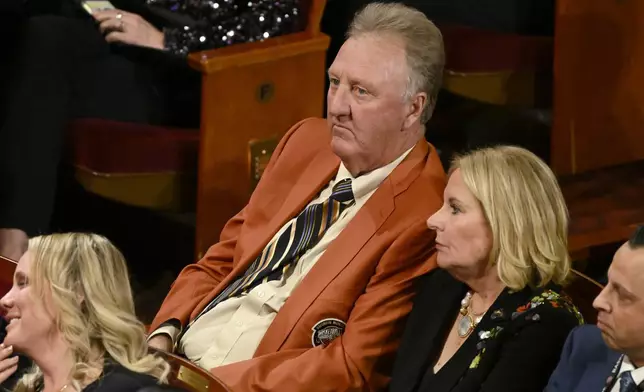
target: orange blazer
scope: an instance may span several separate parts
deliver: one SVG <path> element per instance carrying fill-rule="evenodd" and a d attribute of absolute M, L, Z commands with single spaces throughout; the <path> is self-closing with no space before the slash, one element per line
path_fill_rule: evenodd
<path fill-rule="evenodd" d="M 425 220 L 441 206 L 446 177 L 435 149 L 422 139 L 386 179 L 308 273 L 283 306 L 264 336 L 252 359 L 211 369 L 212 373 L 236 391 L 358 391 L 377 390 L 386 387 L 405 320 L 411 309 L 415 278 L 434 268 L 434 234 L 426 227 Z M 331 136 L 325 119 L 307 119 L 292 127 L 278 145 L 257 187 L 246 206 L 225 225 L 218 243 L 212 246 L 198 263 L 187 266 L 176 279 L 152 325 L 152 331 L 170 319 L 178 319 L 184 327 L 222 290 L 244 271 L 281 227 L 300 212 L 336 175 L 341 160 L 330 149 Z M 313 345 L 312 338 L 314 325 L 324 319 L 336 319 L 346 323 L 343 333 L 324 345 Z"/>

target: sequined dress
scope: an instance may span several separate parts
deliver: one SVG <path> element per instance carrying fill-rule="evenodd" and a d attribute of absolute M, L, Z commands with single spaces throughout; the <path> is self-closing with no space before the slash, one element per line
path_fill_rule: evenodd
<path fill-rule="evenodd" d="M 148 7 L 157 8 L 184 16 L 185 22 L 175 26 L 164 28 L 165 44 L 166 50 L 174 54 L 184 56 L 191 52 L 222 47 L 237 43 L 258 41 L 271 37 L 294 32 L 300 28 L 300 0 L 146 0 Z"/>

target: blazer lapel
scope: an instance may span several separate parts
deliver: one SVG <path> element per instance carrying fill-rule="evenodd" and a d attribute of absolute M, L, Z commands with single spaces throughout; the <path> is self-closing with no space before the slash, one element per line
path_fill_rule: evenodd
<path fill-rule="evenodd" d="M 250 230 L 243 240 L 243 244 L 237 243 L 245 249 L 241 254 L 239 261 L 235 267 L 209 295 L 205 297 L 192 313 L 191 319 L 195 318 L 219 293 L 241 275 L 252 262 L 263 250 L 268 243 L 280 229 L 285 224 L 302 211 L 307 204 L 328 184 L 337 172 L 340 162 L 339 158 L 329 150 L 324 150 L 314 157 L 308 167 L 304 169 L 299 181 L 295 181 L 290 192 L 286 195 L 284 202 L 265 227 L 254 231 Z M 300 170 L 300 166 L 293 169 Z"/>
<path fill-rule="evenodd" d="M 574 392 L 580 392 L 590 390 L 601 391 L 606 385 L 610 384 L 612 380 L 609 380 L 613 368 L 617 362 L 621 354 L 618 353 L 608 349 L 606 358 L 599 361 L 590 362 L 585 368 L 583 373 L 579 379 L 578 387 L 576 388 Z"/>
<path fill-rule="evenodd" d="M 325 253 L 311 269 L 280 310 L 266 333 L 255 354 L 274 352 L 279 349 L 306 310 L 326 287 L 355 256 L 391 213 L 394 207 L 390 186 L 385 186 L 373 195 L 369 201 L 345 228 L 340 236 L 331 243 Z"/>
<path fill-rule="evenodd" d="M 311 269 L 280 310 L 265 335 L 257 350 L 255 355 L 277 351 L 282 345 L 296 324 L 311 304 L 341 271 L 351 262 L 366 243 L 376 232 L 395 209 L 394 197 L 406 188 L 399 185 L 400 181 L 407 185 L 421 173 L 418 169 L 416 176 L 409 174 L 421 164 L 424 166 L 424 160 L 428 150 L 427 144 L 424 140 L 419 142 L 408 156 L 379 187 L 343 231 L 329 246 L 324 254 Z M 395 183 L 391 178 L 398 179 Z M 293 195 L 293 201 L 297 200 Z"/>
<path fill-rule="evenodd" d="M 278 211 L 273 216 L 269 223 L 264 228 L 250 233 L 244 243 L 250 245 L 247 251 L 242 252 L 239 264 L 245 267 L 257 257 L 268 243 L 285 224 L 299 214 L 320 192 L 333 178 L 336 174 L 341 160 L 329 150 L 324 150 L 310 160 L 310 165 L 306 168 L 294 167 L 293 170 L 302 170 L 302 175 L 298 176 L 299 180 L 294 182 L 292 187 Z"/>

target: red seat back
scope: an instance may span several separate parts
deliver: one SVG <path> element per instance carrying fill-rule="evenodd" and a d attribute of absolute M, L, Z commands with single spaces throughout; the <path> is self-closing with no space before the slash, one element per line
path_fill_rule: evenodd
<path fill-rule="evenodd" d="M 6 257 L 0 256 L 0 297 L 4 296 L 8 291 L 10 291 L 13 284 L 13 277 L 17 264 L 17 262 Z"/>
<path fill-rule="evenodd" d="M 459 25 L 441 24 L 440 28 L 444 38 L 446 55 L 446 70 L 465 73 L 479 73 L 517 71 L 537 71 L 548 70 L 552 68 L 554 43 L 552 37 L 530 36 L 508 33 L 503 33 Z"/>

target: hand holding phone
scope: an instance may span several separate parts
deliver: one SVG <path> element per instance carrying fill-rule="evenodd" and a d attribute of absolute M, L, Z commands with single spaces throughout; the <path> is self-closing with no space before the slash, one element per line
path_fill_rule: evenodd
<path fill-rule="evenodd" d="M 84 10 L 91 15 L 97 12 L 108 10 L 115 10 L 116 8 L 110 1 L 104 0 L 85 0 L 81 2 L 81 4 Z"/>

